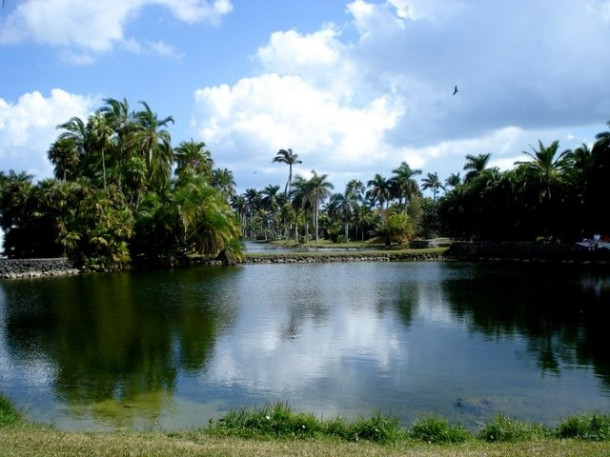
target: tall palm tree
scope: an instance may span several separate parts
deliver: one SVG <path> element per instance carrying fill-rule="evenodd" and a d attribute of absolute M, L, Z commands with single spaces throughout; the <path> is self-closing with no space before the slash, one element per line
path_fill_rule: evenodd
<path fill-rule="evenodd" d="M 433 173 L 428 173 L 426 177 L 422 179 L 422 189 L 425 190 L 431 189 L 433 193 L 433 200 L 436 200 L 437 194 L 439 190 L 444 189 L 444 187 L 439 178 L 437 172 Z"/>
<path fill-rule="evenodd" d="M 372 180 L 368 180 L 367 187 L 370 189 L 366 192 L 368 196 L 374 198 L 379 204 L 383 210 L 385 203 L 385 210 L 387 210 L 392 194 L 392 182 L 381 175 L 377 173 Z"/>
<path fill-rule="evenodd" d="M 489 154 L 479 154 L 478 156 L 468 155 L 466 157 L 467 161 L 462 170 L 468 171 L 464 178 L 465 182 L 469 182 L 477 176 L 486 168 L 490 158 L 492 154 L 488 153 Z"/>
<path fill-rule="evenodd" d="M 413 177 L 421 174 L 423 172 L 418 169 L 412 169 L 407 163 L 403 161 L 400 166 L 392 171 L 395 175 L 392 179 L 396 182 L 396 188 L 400 202 L 401 207 L 404 199 L 404 214 L 407 213 L 408 206 L 413 196 L 419 194 L 419 186 L 417 182 Z"/>
<path fill-rule="evenodd" d="M 276 217 L 280 207 L 281 206 L 280 201 L 278 194 L 280 187 L 279 185 L 267 185 L 261 193 L 262 197 L 261 202 L 263 206 L 269 213 L 269 217 L 272 222 L 272 233 L 275 237 L 275 227 Z"/>
<path fill-rule="evenodd" d="M 302 161 L 298 159 L 298 154 L 293 153 L 292 149 L 280 149 L 276 154 L 272 161 L 273 162 L 286 163 L 289 167 L 289 174 L 284 193 L 287 197 L 291 191 L 291 187 L 293 172 L 293 165 L 302 163 Z"/>
<path fill-rule="evenodd" d="M 343 220 L 344 226 L 344 237 L 345 241 L 349 241 L 349 222 L 357 207 L 357 195 L 352 192 L 349 186 L 346 186 L 344 194 L 338 193 L 331 195 L 328 206 L 329 215 L 335 217 L 339 216 Z"/>
<path fill-rule="evenodd" d="M 173 162 L 173 151 L 171 145 L 171 134 L 164 128 L 170 123 L 174 122 L 173 117 L 169 116 L 161 120 L 156 115 L 145 101 L 140 101 L 144 109 L 134 114 L 136 122 L 134 129 L 133 138 L 134 144 L 137 149 L 146 162 L 150 184 L 158 188 L 165 186 L 169 180 L 171 166 Z"/>
<path fill-rule="evenodd" d="M 122 183 L 124 162 L 128 159 L 130 149 L 129 145 L 130 135 L 134 128 L 135 114 L 130 109 L 128 101 L 125 98 L 121 101 L 111 98 L 104 99 L 105 105 L 100 108 L 97 112 L 104 115 L 110 127 L 116 135 L 115 149 L 114 154 L 116 159 L 118 187 L 122 189 Z"/>
<path fill-rule="evenodd" d="M 90 116 L 87 126 L 89 135 L 89 141 L 92 151 L 99 152 L 101 156 L 103 184 L 103 188 L 107 189 L 106 159 L 106 152 L 109 148 L 111 144 L 112 129 L 108 124 L 106 119 L 100 112 Z"/>
<path fill-rule="evenodd" d="M 308 193 L 312 202 L 314 213 L 314 227 L 315 229 L 316 245 L 319 241 L 319 208 L 322 201 L 331 195 L 331 190 L 335 187 L 327 179 L 329 175 L 325 174 L 318 175 L 316 171 L 312 169 L 312 176 L 308 181 Z"/>

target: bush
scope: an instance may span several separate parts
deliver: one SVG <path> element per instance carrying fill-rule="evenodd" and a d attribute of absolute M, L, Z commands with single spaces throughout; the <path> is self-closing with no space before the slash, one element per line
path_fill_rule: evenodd
<path fill-rule="evenodd" d="M 350 438 L 353 440 L 364 440 L 382 443 L 387 443 L 397 441 L 403 434 L 399 425 L 399 420 L 391 416 L 386 416 L 379 413 L 368 419 L 362 419 L 354 423 L 349 427 L 350 431 Z"/>
<path fill-rule="evenodd" d="M 430 443 L 459 443 L 468 441 L 472 438 L 468 431 L 460 425 L 452 426 L 448 423 L 446 419 L 434 416 L 429 416 L 416 422 L 412 429 L 410 434 L 413 439 L 419 440 Z"/>
<path fill-rule="evenodd" d="M 0 427 L 17 423 L 21 420 L 21 414 L 12 404 L 7 398 L 0 394 Z"/>
<path fill-rule="evenodd" d="M 320 423 L 313 415 L 302 413 L 297 414 L 292 413 L 288 405 L 279 403 L 273 406 L 268 405 L 261 409 L 245 409 L 228 413 L 223 419 L 212 425 L 212 430 L 243 436 L 261 437 L 266 438 L 309 437 L 314 436 L 320 432 Z"/>
<path fill-rule="evenodd" d="M 478 434 L 478 438 L 490 442 L 508 442 L 525 441 L 547 437 L 551 433 L 540 425 L 517 421 L 506 416 L 498 415 L 494 421 L 484 426 Z"/>
<path fill-rule="evenodd" d="M 589 441 L 606 441 L 610 440 L 610 415 L 594 413 L 590 415 L 572 416 L 561 422 L 557 430 L 558 437 L 563 438 L 574 438 Z"/>

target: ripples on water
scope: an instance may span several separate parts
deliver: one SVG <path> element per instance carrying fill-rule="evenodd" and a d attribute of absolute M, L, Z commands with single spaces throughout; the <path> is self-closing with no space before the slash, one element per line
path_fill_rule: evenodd
<path fill-rule="evenodd" d="M 0 391 L 7 395 L 32 418 L 68 429 L 171 429 L 203 426 L 232 408 L 278 402 L 325 417 L 340 416 L 351 419 L 383 412 L 393 413 L 406 425 L 428 413 L 436 413 L 470 426 L 501 413 L 551 424 L 567 415 L 592 410 L 610 412 L 610 362 L 605 335 L 609 315 L 610 277 L 606 274 L 562 268 L 460 264 L 429 262 L 421 263 L 365 263 L 207 267 L 168 271 L 151 271 L 63 278 L 0 282 Z"/>

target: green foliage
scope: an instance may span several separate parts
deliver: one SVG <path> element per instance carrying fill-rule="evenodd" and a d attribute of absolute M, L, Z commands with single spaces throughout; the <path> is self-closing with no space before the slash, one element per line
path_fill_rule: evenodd
<path fill-rule="evenodd" d="M 11 425 L 17 423 L 21 421 L 22 417 L 21 413 L 17 410 L 7 398 L 0 394 L 0 427 Z"/>
<path fill-rule="evenodd" d="M 275 405 L 268 405 L 259 409 L 243 409 L 230 412 L 220 420 L 211 424 L 210 430 L 215 433 L 247 437 L 270 438 L 297 438 L 312 437 L 321 432 L 322 424 L 313 415 L 302 413 L 293 413 L 288 405 L 280 403 Z"/>
<path fill-rule="evenodd" d="M 560 423 L 557 429 L 557 436 L 561 438 L 574 438 L 589 441 L 606 441 L 610 440 L 610 415 L 596 413 L 588 415 L 574 416 L 569 417 Z"/>
<path fill-rule="evenodd" d="M 389 246 L 393 243 L 403 243 L 413 236 L 413 229 L 405 213 L 392 213 L 384 219 L 380 221 L 376 228 L 377 235 L 385 241 L 386 246 Z"/>
<path fill-rule="evenodd" d="M 378 414 L 368 419 L 363 418 L 354 422 L 347 422 L 341 418 L 325 421 L 317 418 L 313 415 L 305 413 L 293 413 L 288 405 L 281 403 L 273 405 L 268 405 L 259 409 L 243 409 L 230 412 L 219 421 L 212 421 L 208 431 L 213 434 L 267 439 L 272 438 L 306 438 L 326 436 L 352 441 L 358 441 L 362 440 L 380 443 L 389 443 L 397 440 L 405 435 L 399 426 L 398 420 L 390 416 Z"/>
<path fill-rule="evenodd" d="M 133 257 L 140 261 L 172 264 L 193 254 L 214 257 L 222 253 L 225 259 L 239 259 L 242 254 L 239 245 L 240 228 L 228 202 L 234 185 L 230 170 L 212 170 L 213 162 L 203 143 L 183 142 L 175 149 L 171 147 L 171 137 L 165 127 L 173 121 L 172 116 L 160 120 L 144 101 L 142 111 L 131 111 L 126 100 L 107 99 L 104 106 L 85 120 L 75 117 L 57 127 L 63 131 L 49 149 L 48 156 L 55 168 L 55 178 L 33 184 L 31 175 L 0 172 L 0 226 L 5 232 L 4 253 L 11 258 L 55 257 L 66 256 L 78 261 L 86 270 L 100 271 L 119 270 L 130 264 Z M 173 180 L 171 173 L 173 163 L 177 161 L 176 176 Z"/>
<path fill-rule="evenodd" d="M 352 440 L 365 440 L 380 443 L 387 443 L 394 442 L 405 435 L 399 426 L 399 420 L 396 418 L 378 413 L 369 419 L 363 418 L 348 426 L 349 436 Z"/>
<path fill-rule="evenodd" d="M 540 425 L 517 421 L 508 417 L 503 415 L 498 415 L 494 421 L 483 426 L 478 435 L 479 439 L 491 442 L 505 442 L 528 441 L 536 439 L 546 438 L 550 435 L 550 431 L 546 428 Z"/>
<path fill-rule="evenodd" d="M 428 416 L 416 422 L 410 432 L 410 436 L 414 439 L 429 443 L 461 443 L 470 440 L 472 437 L 466 429 L 459 425 L 455 426 L 450 425 L 446 419 L 435 416 Z"/>

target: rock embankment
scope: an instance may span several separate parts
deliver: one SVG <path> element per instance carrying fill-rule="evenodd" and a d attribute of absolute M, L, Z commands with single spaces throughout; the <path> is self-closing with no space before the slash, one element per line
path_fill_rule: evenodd
<path fill-rule="evenodd" d="M 321 263 L 344 262 L 379 262 L 402 261 L 417 261 L 442 260 L 444 257 L 443 253 L 427 253 L 407 252 L 385 253 L 342 253 L 312 254 L 300 253 L 267 254 L 263 255 L 250 254 L 246 256 L 242 263 L 247 264 L 269 264 L 276 263 L 280 264 L 299 263 Z"/>
<path fill-rule="evenodd" d="M 51 259 L 0 259 L 0 279 L 39 278 L 37 277 L 74 275 L 82 272 L 74 264 L 71 260 L 63 258 L 55 258 Z"/>

